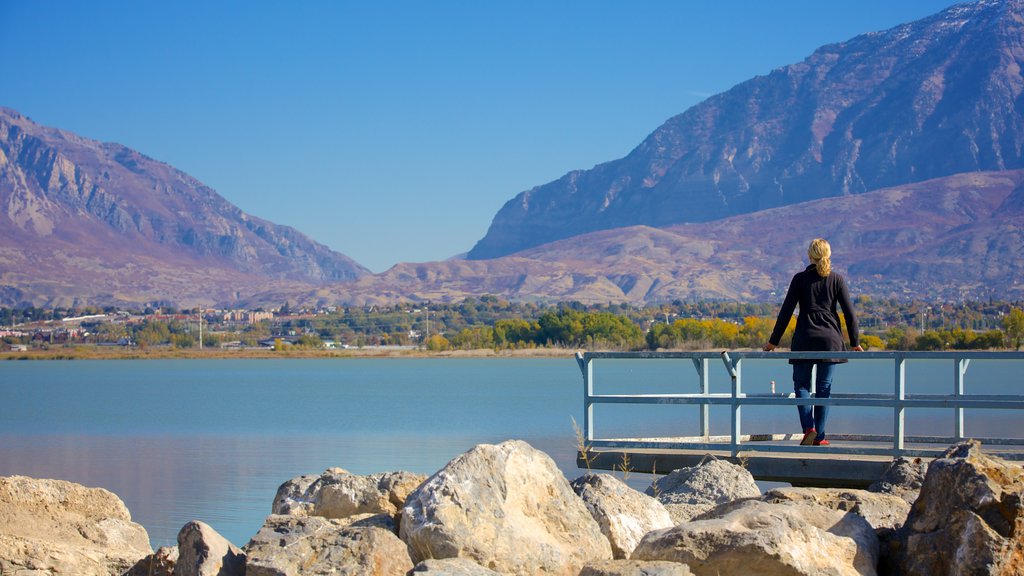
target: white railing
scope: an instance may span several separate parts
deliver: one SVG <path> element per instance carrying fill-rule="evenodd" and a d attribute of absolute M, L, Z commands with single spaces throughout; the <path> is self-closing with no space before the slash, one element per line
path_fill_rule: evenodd
<path fill-rule="evenodd" d="M 1024 353 L 967 351 L 947 352 L 773 352 L 729 351 L 723 352 L 599 352 L 577 353 L 576 358 L 583 375 L 584 387 L 584 420 L 582 434 L 587 445 L 596 448 L 728 451 L 733 458 L 741 452 L 816 453 L 919 457 L 937 457 L 951 444 L 964 439 L 964 409 L 1024 410 L 1024 395 L 975 395 L 965 393 L 966 374 L 972 360 L 997 360 L 1018 362 L 1022 370 L 1014 372 L 1024 393 Z M 746 393 L 743 388 L 742 365 L 744 360 L 822 359 L 839 358 L 855 362 L 865 360 L 891 360 L 893 364 L 893 394 L 832 394 L 830 398 L 798 398 L 792 393 Z M 892 434 L 828 434 L 831 441 L 853 441 L 845 446 L 814 447 L 769 442 L 793 438 L 786 435 L 744 434 L 742 427 L 742 408 L 751 405 L 789 407 L 800 405 L 853 406 L 892 409 Z M 660 359 L 691 360 L 697 373 L 700 392 L 695 394 L 594 394 L 594 361 L 601 359 L 646 361 Z M 594 438 L 594 406 L 599 404 L 695 405 L 699 407 L 700 435 L 677 438 Z M 950 394 L 906 394 L 906 368 L 907 360 L 937 360 L 950 362 Z M 951 436 L 906 436 L 905 411 L 922 408 L 952 410 L 953 431 Z M 730 435 L 711 436 L 710 409 L 713 405 L 731 408 Z M 1024 438 L 977 438 L 983 445 L 1000 446 L 1010 452 L 1009 457 L 1024 457 Z M 711 364 L 723 366 L 732 382 L 730 393 L 712 393 L 710 384 Z M 1023 420 L 1016 430 L 1024 434 Z"/>

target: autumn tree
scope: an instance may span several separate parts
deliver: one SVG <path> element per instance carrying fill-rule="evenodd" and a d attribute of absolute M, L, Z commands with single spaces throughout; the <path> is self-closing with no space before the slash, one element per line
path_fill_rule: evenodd
<path fill-rule="evenodd" d="M 1018 350 L 1024 338 L 1024 311 L 1018 308 L 1012 308 L 1003 320 L 1003 327 L 1010 344 L 1014 350 Z"/>

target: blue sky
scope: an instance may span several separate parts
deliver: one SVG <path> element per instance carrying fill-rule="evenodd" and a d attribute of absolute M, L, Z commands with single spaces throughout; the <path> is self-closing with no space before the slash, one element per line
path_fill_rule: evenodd
<path fill-rule="evenodd" d="M 709 96 L 783 65 L 800 61 L 819 46 L 924 17 L 955 3 L 944 0 L 832 0 L 592 1 L 289 2 L 0 0 L 0 102 L 40 122 L 99 140 L 119 142 L 189 173 L 250 214 L 291 226 L 378 272 L 396 263 L 442 260 L 470 249 L 481 238 L 499 208 L 518 193 L 579 169 L 622 157 L 663 122 Z"/>

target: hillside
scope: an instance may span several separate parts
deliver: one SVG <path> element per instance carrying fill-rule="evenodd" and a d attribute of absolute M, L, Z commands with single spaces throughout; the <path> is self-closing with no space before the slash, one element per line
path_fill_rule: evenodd
<path fill-rule="evenodd" d="M 664 123 L 626 157 L 565 176 L 517 195 L 497 213 L 487 233 L 468 254 L 470 259 L 493 258 L 587 232 L 638 225 L 661 227 L 684 223 L 704 222 L 822 198 L 844 196 L 962 173 L 1024 168 L 1024 120 L 1020 99 L 1024 84 L 1024 0 L 986 0 L 958 5 L 933 16 L 881 32 L 865 34 L 845 42 L 824 46 L 803 61 L 742 83 L 691 108 Z"/>
<path fill-rule="evenodd" d="M 346 288 L 347 298 L 354 303 L 390 302 L 400 296 L 438 301 L 488 293 L 514 299 L 575 300 L 588 303 L 625 302 L 640 304 L 681 299 L 780 300 L 792 275 L 806 265 L 806 246 L 813 237 L 822 236 L 831 240 L 836 268 L 847 276 L 855 295 L 952 300 L 964 298 L 1020 299 L 1024 292 L 1024 170 L 963 174 L 856 195 L 810 201 L 706 223 L 683 224 L 664 228 L 637 226 L 589 233 L 539 246 L 499 259 L 399 265 L 382 274 L 364 277 Z"/>
<path fill-rule="evenodd" d="M 65 306 L 81 302 L 104 303 L 161 301 L 182 304 L 230 301 L 273 287 L 300 287 L 355 279 L 369 272 L 358 263 L 315 242 L 294 229 L 245 214 L 208 187 L 184 173 L 119 144 L 103 143 L 37 124 L 12 109 L 0 109 L 0 306 L 27 302 Z"/>

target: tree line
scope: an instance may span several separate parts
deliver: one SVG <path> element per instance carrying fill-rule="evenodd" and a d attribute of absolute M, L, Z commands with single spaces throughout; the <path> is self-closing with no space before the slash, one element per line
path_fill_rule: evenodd
<path fill-rule="evenodd" d="M 203 346 L 212 346 L 229 341 L 251 346 L 274 337 L 285 337 L 291 346 L 319 347 L 327 340 L 354 346 L 379 345 L 417 346 L 436 351 L 464 349 L 506 349 L 550 347 L 625 350 L 685 350 L 758 348 L 766 341 L 774 325 L 777 303 L 679 302 L 640 307 L 623 304 L 585 305 L 575 302 L 549 304 L 509 302 L 490 295 L 452 303 L 402 304 L 384 307 L 351 307 L 318 312 L 297 310 L 285 304 L 273 319 L 245 326 L 218 324 L 212 316 L 204 323 Z M 941 304 L 873 300 L 862 297 L 856 302 L 864 346 L 874 350 L 1017 349 L 1024 341 L 1024 313 L 1019 304 L 1000 302 Z M 99 343 L 127 340 L 138 346 L 172 345 L 183 348 L 198 346 L 198 322 L 162 319 L 144 312 L 164 313 L 168 310 L 131 311 L 137 320 L 131 322 L 93 321 L 81 323 L 89 332 L 89 341 Z M 30 321 L 113 312 L 109 309 L 72 309 L 56 310 L 0 308 L 0 328 Z M 781 346 L 789 346 L 795 320 L 791 320 Z M 6 343 L 21 342 L 26 338 L 6 336 Z M 199 309 L 182 313 L 199 315 Z"/>

